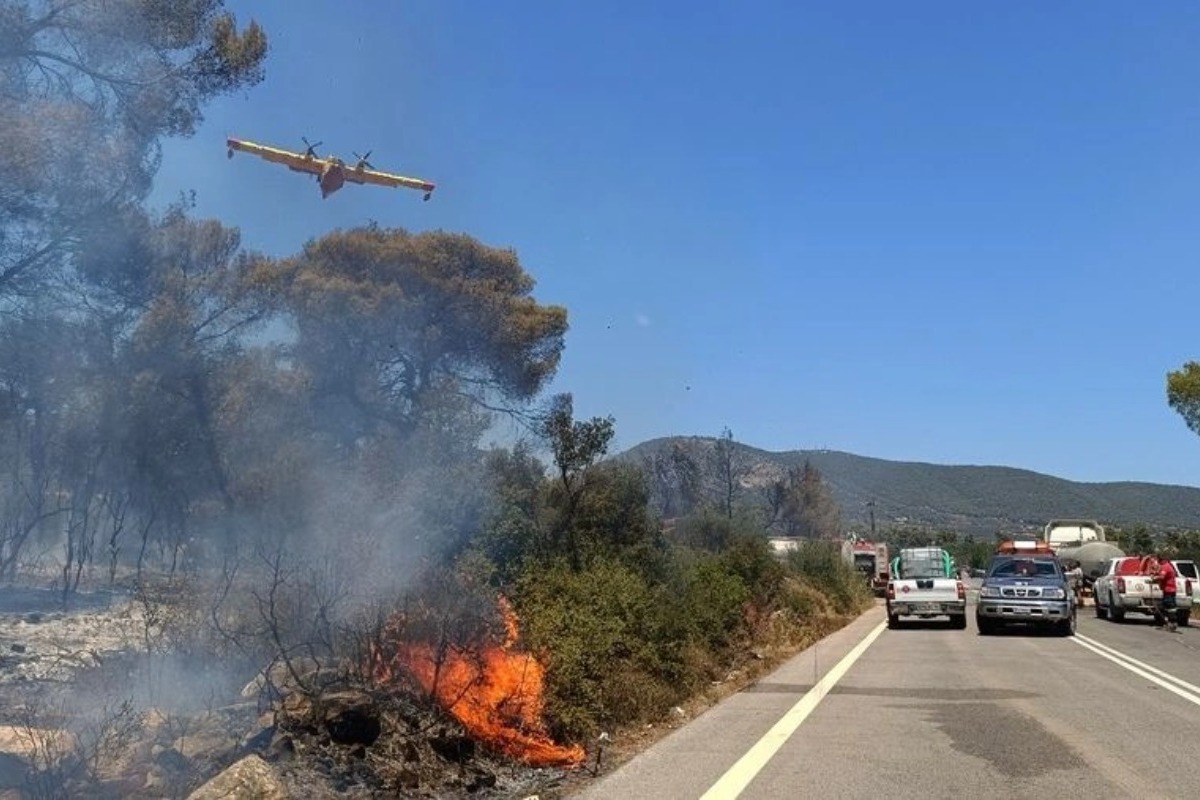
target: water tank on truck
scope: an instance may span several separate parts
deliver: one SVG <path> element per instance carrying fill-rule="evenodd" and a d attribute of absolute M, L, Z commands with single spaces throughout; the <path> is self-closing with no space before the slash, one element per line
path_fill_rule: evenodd
<path fill-rule="evenodd" d="M 1095 520 L 1065 520 L 1051 520 L 1044 528 L 1043 539 L 1062 561 L 1077 561 L 1088 584 L 1102 573 L 1105 565 L 1111 558 L 1125 556 L 1124 552 L 1114 544 L 1107 542 L 1104 527 Z"/>

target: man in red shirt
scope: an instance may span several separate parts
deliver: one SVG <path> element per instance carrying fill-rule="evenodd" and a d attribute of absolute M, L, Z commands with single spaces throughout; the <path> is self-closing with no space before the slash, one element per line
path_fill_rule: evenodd
<path fill-rule="evenodd" d="M 1160 584 L 1163 596 L 1161 606 L 1164 621 L 1169 632 L 1177 630 L 1176 616 L 1177 604 L 1176 600 L 1177 584 L 1177 576 L 1174 566 L 1164 552 L 1157 554 L 1158 565 L 1157 572 L 1152 578 L 1154 582 Z"/>

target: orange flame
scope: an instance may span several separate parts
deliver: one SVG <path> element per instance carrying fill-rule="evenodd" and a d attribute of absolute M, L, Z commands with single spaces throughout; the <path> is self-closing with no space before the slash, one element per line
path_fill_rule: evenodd
<path fill-rule="evenodd" d="M 397 643 L 390 663 L 381 663 L 376 676 L 389 683 L 403 670 L 414 676 L 424 690 L 436 698 L 441 706 L 455 716 L 473 737 L 487 746 L 533 766 L 576 766 L 585 760 L 585 752 L 581 746 L 562 746 L 552 740 L 542 722 L 544 668 L 533 655 L 517 651 L 519 630 L 517 618 L 505 598 L 500 598 L 500 609 L 506 630 L 505 640 L 499 644 L 485 644 L 474 651 L 450 650 L 444 653 L 439 666 L 436 647 L 426 643 Z M 403 625 L 403 618 L 393 618 L 394 623 Z"/>

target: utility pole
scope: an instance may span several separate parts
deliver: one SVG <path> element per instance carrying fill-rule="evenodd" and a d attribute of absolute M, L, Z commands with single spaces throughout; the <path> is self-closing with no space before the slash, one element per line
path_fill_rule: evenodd
<path fill-rule="evenodd" d="M 866 503 L 869 510 L 870 518 L 870 522 L 871 538 L 874 542 L 876 538 L 875 510 L 875 500 L 871 500 Z"/>

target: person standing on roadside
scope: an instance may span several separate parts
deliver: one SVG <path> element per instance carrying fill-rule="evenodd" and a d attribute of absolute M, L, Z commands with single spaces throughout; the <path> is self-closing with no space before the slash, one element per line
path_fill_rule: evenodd
<path fill-rule="evenodd" d="M 1075 595 L 1077 604 L 1082 605 L 1083 572 L 1079 561 L 1072 560 L 1067 563 L 1069 567 L 1065 573 L 1072 591 Z"/>
<path fill-rule="evenodd" d="M 1150 579 L 1161 586 L 1162 590 L 1161 610 L 1163 622 L 1169 632 L 1178 629 L 1176 620 L 1177 614 L 1177 573 L 1171 561 L 1162 553 L 1157 553 L 1158 564 L 1156 573 Z"/>

